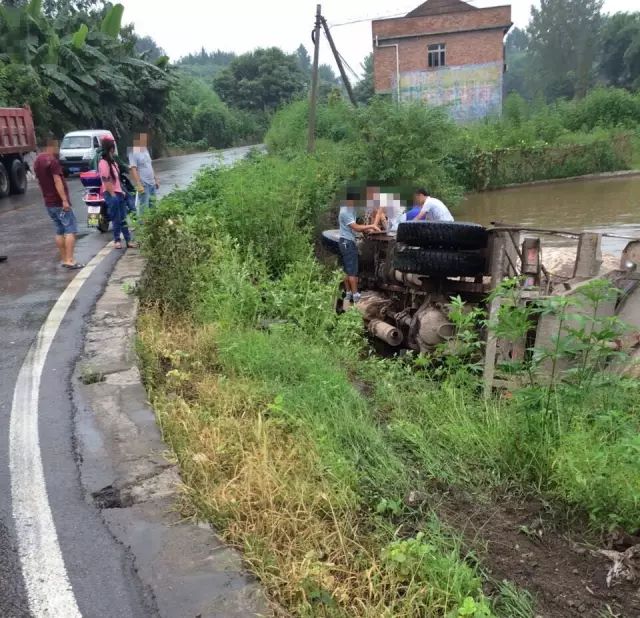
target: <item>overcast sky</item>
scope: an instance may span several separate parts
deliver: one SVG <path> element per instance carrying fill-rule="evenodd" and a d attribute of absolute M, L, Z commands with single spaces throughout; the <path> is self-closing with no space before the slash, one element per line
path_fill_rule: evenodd
<path fill-rule="evenodd" d="M 203 47 L 208 50 L 223 49 L 241 53 L 260 47 L 277 46 L 291 53 L 302 43 L 311 51 L 310 33 L 313 27 L 315 10 L 318 0 L 181 0 L 171 3 L 158 0 L 120 0 L 125 6 L 124 21 L 135 23 L 137 32 L 153 37 L 173 60 Z M 356 72 L 360 72 L 360 62 L 371 50 L 371 19 L 405 14 L 420 4 L 420 0 L 321 0 L 323 13 L 332 29 L 338 50 Z M 529 19 L 531 0 L 512 0 L 512 20 L 518 26 L 525 27 Z M 638 0 L 605 0 L 604 12 L 631 11 L 640 9 Z M 495 6 L 505 3 L 498 0 L 470 0 L 470 4 L 479 7 Z M 321 61 L 333 64 L 328 45 L 323 38 L 321 45 Z M 354 20 L 364 20 L 357 23 L 337 26 Z"/>

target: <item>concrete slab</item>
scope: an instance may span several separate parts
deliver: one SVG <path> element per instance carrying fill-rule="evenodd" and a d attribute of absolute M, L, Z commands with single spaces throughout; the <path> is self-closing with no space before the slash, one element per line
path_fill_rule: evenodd
<path fill-rule="evenodd" d="M 127 292 L 134 287 L 144 266 L 142 258 L 130 251 L 118 263 L 92 316 L 86 335 L 84 352 L 75 369 L 76 434 L 82 482 L 87 495 L 102 511 L 102 515 L 112 534 L 131 551 L 141 583 L 153 592 L 160 615 L 167 618 L 234 618 L 272 615 L 260 586 L 245 570 L 239 553 L 223 544 L 209 527 L 181 520 L 176 507 L 180 481 L 178 468 L 166 458 L 167 446 L 163 443 L 154 412 L 149 405 L 138 367 L 134 342 L 138 300 Z"/>

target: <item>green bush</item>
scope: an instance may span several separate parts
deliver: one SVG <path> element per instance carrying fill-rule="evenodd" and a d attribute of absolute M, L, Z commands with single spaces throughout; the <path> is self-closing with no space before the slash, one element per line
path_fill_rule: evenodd
<path fill-rule="evenodd" d="M 204 80 L 180 72 L 176 87 L 171 91 L 165 115 L 166 133 L 172 144 L 206 143 L 206 148 L 224 148 L 239 143 L 260 139 L 264 131 L 263 120 L 259 115 L 229 108 Z"/>
<path fill-rule="evenodd" d="M 265 142 L 270 152 L 277 153 L 298 152 L 306 149 L 308 136 L 309 106 L 307 101 L 298 101 L 278 111 L 273 118 L 271 125 L 265 137 Z M 316 137 L 321 140 L 325 139 L 334 142 L 338 142 L 356 138 L 355 115 L 353 108 L 343 101 L 339 99 L 317 106 Z"/>
<path fill-rule="evenodd" d="M 566 128 L 572 131 L 591 130 L 597 127 L 620 128 L 636 128 L 640 123 L 640 93 L 632 93 L 624 89 L 612 88 L 599 88 L 592 91 L 583 99 L 566 106 L 566 119 L 565 124 Z"/>

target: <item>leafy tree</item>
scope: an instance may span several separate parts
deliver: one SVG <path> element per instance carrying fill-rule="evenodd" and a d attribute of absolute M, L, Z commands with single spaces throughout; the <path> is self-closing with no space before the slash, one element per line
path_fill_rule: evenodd
<path fill-rule="evenodd" d="M 203 47 L 200 52 L 194 54 L 190 54 L 178 60 L 176 64 L 180 71 L 198 77 L 208 80 L 213 80 L 217 74 L 230 64 L 236 57 L 235 53 L 218 50 L 213 52 L 207 52 Z"/>
<path fill-rule="evenodd" d="M 75 13 L 80 13 L 87 14 L 106 10 L 105 4 L 105 0 L 43 0 L 42 5 L 43 14 L 49 17 L 55 17 L 61 15 L 67 15 Z"/>
<path fill-rule="evenodd" d="M 531 18 L 527 31 L 530 41 L 529 49 L 533 52 L 535 72 L 548 99 L 553 99 L 560 97 L 583 97 L 593 80 L 595 62 L 597 58 L 603 0 L 541 0 L 539 9 L 532 5 Z"/>
<path fill-rule="evenodd" d="M 369 53 L 365 58 L 361 65 L 363 73 L 363 77 L 354 87 L 354 94 L 358 103 L 368 104 L 375 94 L 374 83 L 374 65 L 373 54 Z"/>
<path fill-rule="evenodd" d="M 507 37 L 505 45 L 505 57 L 507 68 L 504 78 L 504 89 L 506 94 L 512 93 L 516 93 L 525 98 L 529 99 L 533 98 L 536 87 L 535 78 L 534 58 L 529 48 L 529 38 L 525 30 L 520 29 L 516 27 L 511 31 Z"/>
<path fill-rule="evenodd" d="M 220 72 L 214 81 L 214 88 L 221 98 L 231 106 L 246 110 L 268 112 L 274 110 L 298 97 L 304 92 L 305 82 L 304 75 L 297 65 L 297 58 L 293 55 L 287 55 L 278 48 L 259 49 L 242 55 L 233 60 L 227 68 Z"/>
<path fill-rule="evenodd" d="M 602 54 L 600 66 L 601 74 L 609 84 L 630 89 L 640 89 L 640 13 L 617 13 L 605 18 L 602 30 Z"/>
<path fill-rule="evenodd" d="M 166 132 L 172 144 L 185 146 L 190 144 L 217 148 L 228 147 L 237 141 L 256 137 L 258 129 L 254 118 L 238 110 L 234 110 L 225 105 L 209 84 L 202 79 L 182 73 L 178 75 L 177 83 L 170 94 L 165 116 L 167 125 Z"/>
<path fill-rule="evenodd" d="M 145 59 L 154 62 L 167 55 L 166 54 L 163 48 L 159 47 L 155 40 L 148 36 L 138 37 L 136 35 L 134 45 L 135 52 Z"/>
<path fill-rule="evenodd" d="M 529 38 L 526 31 L 515 26 L 509 33 L 506 40 L 506 48 L 507 52 L 523 52 L 527 51 L 529 44 Z"/>
<path fill-rule="evenodd" d="M 312 60 L 306 48 L 303 44 L 300 44 L 295 53 L 297 60 L 298 66 L 302 72 L 302 73 L 310 75 L 312 68 Z"/>
<path fill-rule="evenodd" d="M 0 4 L 0 63 L 5 64 L 5 75 L 30 75 L 31 86 L 11 85 L 5 89 L 16 104 L 34 103 L 36 125 L 41 135 L 50 131 L 58 135 L 70 128 L 102 126 L 111 129 L 120 137 L 126 137 L 135 127 L 153 131 L 162 129 L 161 117 L 171 83 L 171 75 L 163 63 L 153 64 L 145 61 L 135 52 L 132 39 L 120 35 L 123 7 L 117 4 L 100 11 L 84 14 L 90 23 L 77 26 L 76 16 L 58 11 L 54 20 L 43 14 L 40 0 L 31 0 L 27 5 L 12 7 Z M 61 0 L 59 8 L 73 5 L 74 10 L 81 3 L 71 3 Z M 47 105 L 42 107 L 39 102 L 45 92 Z"/>

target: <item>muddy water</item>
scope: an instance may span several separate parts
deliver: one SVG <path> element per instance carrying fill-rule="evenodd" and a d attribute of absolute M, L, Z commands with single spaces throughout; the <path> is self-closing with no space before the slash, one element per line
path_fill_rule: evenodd
<path fill-rule="evenodd" d="M 476 222 L 486 225 L 498 221 L 526 227 L 564 229 L 583 231 L 605 232 L 619 235 L 640 237 L 640 175 L 635 176 L 601 179 L 579 180 L 514 188 L 468 195 L 455 211 L 456 219 Z M 603 242 L 603 252 L 613 253 L 621 250 L 627 241 L 604 237 Z M 566 245 L 567 241 L 549 239 L 555 244 Z"/>

